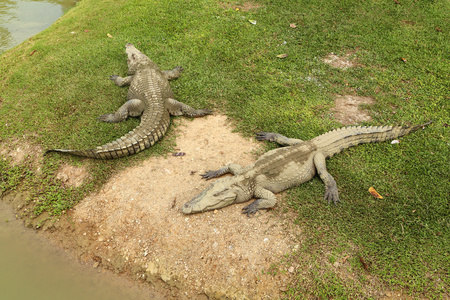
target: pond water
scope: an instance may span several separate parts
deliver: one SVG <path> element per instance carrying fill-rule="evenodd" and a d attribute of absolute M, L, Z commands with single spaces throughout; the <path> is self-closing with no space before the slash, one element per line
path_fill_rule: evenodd
<path fill-rule="evenodd" d="M 37 300 L 121 300 L 125 299 L 140 300 L 163 299 L 163 297 L 118 276 L 101 270 L 101 268 L 95 269 L 91 266 L 84 266 L 77 262 L 70 259 L 66 253 L 59 249 L 54 247 L 32 230 L 24 227 L 21 221 L 16 219 L 10 208 L 0 200 L 0 299 L 17 300 L 26 300 L 30 299 Z"/>
<path fill-rule="evenodd" d="M 33 1 L 21 0 L 0 0 L 0 54 L 6 50 L 11 48 L 19 44 L 28 38 L 47 28 L 68 10 L 74 6 L 77 1 L 73 0 L 37 0 Z"/>

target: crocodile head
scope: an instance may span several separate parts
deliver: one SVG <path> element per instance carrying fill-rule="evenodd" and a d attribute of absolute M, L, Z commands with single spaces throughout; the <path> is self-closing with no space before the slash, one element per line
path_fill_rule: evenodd
<path fill-rule="evenodd" d="M 206 211 L 218 209 L 236 203 L 242 202 L 249 199 L 245 199 L 245 193 L 243 189 L 238 185 L 235 177 L 228 177 L 226 178 L 220 179 L 210 185 L 207 189 L 197 196 L 190 201 L 183 205 L 182 209 L 181 209 L 184 214 L 189 214 Z"/>
<path fill-rule="evenodd" d="M 150 67 L 156 69 L 158 69 L 157 65 L 152 61 L 143 53 L 136 48 L 133 44 L 129 43 L 127 43 L 125 47 L 126 49 L 126 53 L 128 57 L 127 61 L 128 67 L 128 73 L 129 75 L 133 75 L 137 70 L 143 67 Z"/>

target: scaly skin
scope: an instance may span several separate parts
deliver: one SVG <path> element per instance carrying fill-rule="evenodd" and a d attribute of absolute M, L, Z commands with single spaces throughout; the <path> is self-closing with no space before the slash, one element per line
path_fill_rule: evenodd
<path fill-rule="evenodd" d="M 174 99 L 174 95 L 168 81 L 178 78 L 183 70 L 181 66 L 169 71 L 161 71 L 155 63 L 129 43 L 125 45 L 128 58 L 128 76 L 123 78 L 114 74 L 110 78 L 118 86 L 130 86 L 127 97 L 128 101 L 115 113 L 102 115 L 98 119 L 102 121 L 112 123 L 124 121 L 129 117 L 141 117 L 141 123 L 136 128 L 120 138 L 110 143 L 88 150 L 51 149 L 46 151 L 44 155 L 50 152 L 60 152 L 92 158 L 109 159 L 122 157 L 134 154 L 146 149 L 155 144 L 166 132 L 170 124 L 170 115 L 180 116 L 199 117 L 210 114 L 211 110 L 203 109 L 196 110 Z"/>
<path fill-rule="evenodd" d="M 207 180 L 229 173 L 235 176 L 220 179 L 213 183 L 203 192 L 185 204 L 182 208 L 182 213 L 189 214 L 217 209 L 236 203 L 245 202 L 253 198 L 257 199 L 244 208 L 242 212 L 249 216 L 261 209 L 272 208 L 276 202 L 275 194 L 308 181 L 318 174 L 325 185 L 325 200 L 336 203 L 340 202 L 336 182 L 326 169 L 325 159 L 331 157 L 345 149 L 357 144 L 379 142 L 400 137 L 431 123 L 431 121 L 424 124 L 410 127 L 389 126 L 379 127 L 348 127 L 331 131 L 307 141 L 288 138 L 276 133 L 261 133 L 257 135 L 256 139 L 276 142 L 287 147 L 275 149 L 264 154 L 253 164 L 244 168 L 238 165 L 230 164 L 216 171 L 209 171 L 201 176 Z"/>

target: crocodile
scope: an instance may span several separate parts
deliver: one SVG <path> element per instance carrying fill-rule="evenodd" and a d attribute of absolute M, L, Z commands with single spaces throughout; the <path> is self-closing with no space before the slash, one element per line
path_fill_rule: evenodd
<path fill-rule="evenodd" d="M 169 71 L 161 71 L 157 65 L 131 43 L 127 43 L 125 47 L 127 56 L 128 76 L 123 78 L 114 74 L 110 78 L 118 87 L 129 86 L 127 102 L 114 113 L 102 115 L 97 119 L 104 122 L 115 123 L 123 121 L 130 117 L 141 117 L 140 124 L 133 130 L 114 141 L 93 149 L 85 150 L 53 149 L 47 150 L 44 155 L 50 152 L 59 152 L 86 157 L 104 159 L 110 159 L 122 157 L 134 154 L 146 149 L 155 144 L 166 132 L 170 124 L 170 115 L 179 116 L 199 117 L 211 114 L 209 109 L 195 109 L 174 99 L 174 94 L 170 88 L 169 81 L 178 78 L 184 69 L 179 66 Z"/>
<path fill-rule="evenodd" d="M 182 206 L 181 211 L 185 214 L 189 214 L 219 209 L 232 204 L 245 202 L 256 197 L 254 202 L 243 208 L 242 212 L 248 216 L 255 214 L 258 210 L 271 208 L 277 203 L 275 194 L 308 181 L 318 174 L 325 185 L 325 192 L 324 199 L 328 201 L 329 205 L 332 200 L 335 205 L 340 201 L 336 181 L 327 171 L 325 160 L 339 153 L 345 149 L 358 144 L 380 142 L 400 137 L 417 130 L 431 123 L 431 121 L 420 125 L 406 127 L 396 126 L 360 126 L 346 127 L 330 131 L 307 141 L 287 137 L 277 133 L 260 132 L 256 135 L 257 140 L 275 142 L 285 147 L 274 149 L 264 154 L 253 164 L 245 167 L 235 164 L 229 164 L 215 171 L 209 171 L 201 176 L 207 180 L 229 173 L 235 175 L 219 179 L 213 183 L 204 191 Z"/>

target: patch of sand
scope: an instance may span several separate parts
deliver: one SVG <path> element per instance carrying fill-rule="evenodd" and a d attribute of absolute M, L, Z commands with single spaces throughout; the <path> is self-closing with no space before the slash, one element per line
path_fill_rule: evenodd
<path fill-rule="evenodd" d="M 369 121 L 372 119 L 368 112 L 364 110 L 359 107 L 360 105 L 365 104 L 369 105 L 375 102 L 373 98 L 369 97 L 364 97 L 348 95 L 343 95 L 345 96 L 338 95 L 335 100 L 335 107 L 333 108 L 334 116 L 338 121 L 344 125 L 354 125 L 360 122 Z"/>
<path fill-rule="evenodd" d="M 62 164 L 58 171 L 56 175 L 56 178 L 60 180 L 63 184 L 70 186 L 78 187 L 82 185 L 83 181 L 89 176 L 88 171 L 86 166 L 74 166 L 67 164 Z"/>
<path fill-rule="evenodd" d="M 348 68 L 354 67 L 356 65 L 351 58 L 352 53 L 349 53 L 343 56 L 338 56 L 334 53 L 330 53 L 328 56 L 323 59 L 324 63 L 328 64 L 335 68 L 339 68 L 344 70 Z"/>
<path fill-rule="evenodd" d="M 291 221 L 276 208 L 249 218 L 241 213 L 241 209 L 250 202 L 230 206 L 219 210 L 192 215 L 183 215 L 180 210 L 181 206 L 199 193 L 210 184 L 199 177 L 205 171 L 217 169 L 231 162 L 246 165 L 255 161 L 253 153 L 261 144 L 244 138 L 233 131 L 225 116 L 209 116 L 192 120 L 178 119 L 183 124 L 178 127 L 177 148 L 187 155 L 179 157 L 169 156 L 165 158 L 156 157 L 143 161 L 141 165 L 129 168 L 117 174 L 98 192 L 81 201 L 69 214 L 75 224 L 71 239 L 75 241 L 79 256 L 95 261 L 94 266 L 100 265 L 120 273 L 129 271 L 134 277 L 152 282 L 163 281 L 172 288 L 171 295 L 176 298 L 186 299 L 196 297 L 247 299 L 277 299 L 290 280 L 288 272 L 271 275 L 263 273 L 293 249 L 295 242 Z"/>

